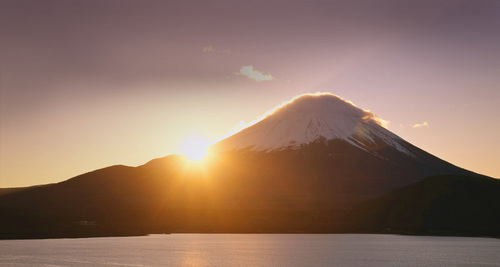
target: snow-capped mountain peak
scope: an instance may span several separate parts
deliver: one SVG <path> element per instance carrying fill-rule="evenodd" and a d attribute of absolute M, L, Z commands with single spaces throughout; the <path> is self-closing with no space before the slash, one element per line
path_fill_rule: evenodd
<path fill-rule="evenodd" d="M 393 134 L 382 126 L 382 121 L 371 112 L 359 108 L 352 103 L 330 93 L 318 93 L 301 95 L 278 107 L 269 115 L 255 124 L 215 144 L 219 150 L 234 150 L 247 149 L 255 151 L 273 151 L 288 148 L 298 148 L 303 144 L 307 144 L 322 138 L 327 140 L 340 139 L 348 142 L 355 146 L 365 150 L 376 142 L 382 141 L 402 152 L 409 153 L 405 145 L 405 141 Z"/>

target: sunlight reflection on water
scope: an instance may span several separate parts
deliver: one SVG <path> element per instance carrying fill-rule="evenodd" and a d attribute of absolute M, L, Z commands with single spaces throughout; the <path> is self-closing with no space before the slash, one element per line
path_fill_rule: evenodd
<path fill-rule="evenodd" d="M 142 237 L 34 240 L 0 240 L 0 266 L 46 266 L 50 267 L 75 266 L 132 266 L 136 267 L 157 266 L 333 266 L 488 266 L 500 266 L 500 241 L 492 238 L 430 237 L 383 235 L 365 235 L 293 234 L 174 234 L 172 235 L 154 235 Z"/>

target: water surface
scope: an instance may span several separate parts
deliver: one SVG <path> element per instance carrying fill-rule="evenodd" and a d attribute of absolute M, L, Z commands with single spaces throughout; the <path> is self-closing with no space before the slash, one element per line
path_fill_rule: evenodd
<path fill-rule="evenodd" d="M 51 267 L 76 266 L 289 266 L 500 266 L 500 240 L 489 238 L 439 237 L 400 236 L 392 235 L 330 234 L 174 234 L 172 235 L 154 235 L 143 237 L 128 237 L 72 239 L 26 240 L 0 240 L 0 266 L 44 266 Z"/>

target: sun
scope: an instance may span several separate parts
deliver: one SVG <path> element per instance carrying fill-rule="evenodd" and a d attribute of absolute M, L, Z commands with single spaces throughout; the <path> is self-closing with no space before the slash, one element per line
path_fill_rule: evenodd
<path fill-rule="evenodd" d="M 208 147 L 210 146 L 210 142 L 207 140 L 201 137 L 190 137 L 186 139 L 181 148 L 181 154 L 185 155 L 187 158 L 193 161 L 200 161 L 204 159 L 207 155 L 208 153 Z"/>

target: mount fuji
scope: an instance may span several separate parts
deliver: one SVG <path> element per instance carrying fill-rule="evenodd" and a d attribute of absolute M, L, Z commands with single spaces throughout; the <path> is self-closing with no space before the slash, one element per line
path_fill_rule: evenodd
<path fill-rule="evenodd" d="M 410 153 L 408 144 L 403 140 L 383 127 L 381 120 L 369 111 L 362 110 L 349 102 L 331 94 L 307 94 L 296 98 L 279 107 L 270 115 L 256 124 L 222 141 L 218 145 L 224 150 L 248 149 L 254 151 L 275 151 L 289 148 L 298 149 L 302 145 L 311 143 L 319 139 L 332 140 L 343 140 L 356 147 L 372 153 L 376 153 L 375 147 L 382 145 L 391 147 L 407 154 Z"/>
<path fill-rule="evenodd" d="M 184 156 L 172 155 L 153 160 L 139 167 L 112 166 L 80 175 L 59 183 L 32 187 L 0 190 L 0 238 L 35 238 L 134 235 L 170 232 L 376 232 L 389 227 L 413 233 L 425 231 L 437 226 L 447 231 L 500 235 L 500 226 L 489 223 L 493 214 L 500 214 L 500 206 L 485 203 L 500 203 L 496 200 L 500 194 L 498 181 L 460 168 L 436 157 L 412 145 L 383 127 L 383 121 L 370 112 L 332 94 L 308 94 L 296 98 L 282 105 L 257 123 L 215 144 L 210 148 L 212 156 L 199 164 L 191 162 Z M 425 222 L 428 214 L 444 214 L 448 212 L 444 219 L 436 215 L 425 225 L 416 225 L 415 222 Z M 455 206 L 465 201 L 466 211 L 475 216 L 464 216 L 462 207 Z M 477 220 L 485 218 L 479 232 Z M 449 225 L 458 221 L 464 222 L 454 228 Z M 432 203 L 444 203 L 435 209 Z M 405 203 L 411 204 L 411 210 L 406 209 Z M 438 179 L 435 175 L 447 177 Z"/>
<path fill-rule="evenodd" d="M 408 185 L 428 176 L 445 174 L 478 175 L 446 162 L 416 147 L 383 127 L 384 122 L 371 112 L 357 107 L 352 103 L 332 94 L 326 93 L 301 95 L 275 109 L 271 114 L 255 124 L 215 144 L 214 151 L 236 154 L 253 154 L 255 158 L 271 158 L 277 169 L 292 168 L 295 172 L 288 175 L 293 176 L 300 172 L 302 177 L 308 177 L 310 173 L 315 173 L 313 179 L 324 177 L 323 185 L 329 184 L 328 188 L 337 194 L 353 193 L 357 197 L 365 196 L 369 197 L 383 193 L 401 186 Z M 319 169 L 322 173 L 316 173 Z"/>

